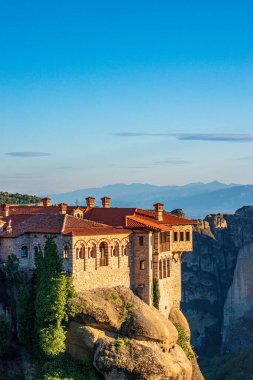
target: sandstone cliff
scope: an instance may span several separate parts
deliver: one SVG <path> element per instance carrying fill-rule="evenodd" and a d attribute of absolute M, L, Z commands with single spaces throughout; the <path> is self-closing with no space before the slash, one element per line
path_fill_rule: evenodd
<path fill-rule="evenodd" d="M 189 360 L 183 349 L 177 344 L 178 338 L 178 333 L 173 323 L 161 315 L 156 309 L 145 304 L 128 289 L 121 287 L 115 288 L 99 289 L 81 292 L 76 300 L 79 313 L 71 323 L 67 337 L 67 349 L 72 356 L 79 359 L 84 357 L 90 349 L 94 349 L 94 365 L 105 379 L 139 379 L 203 380 L 195 359 Z M 189 335 L 189 327 L 183 315 L 174 311 L 171 316 L 171 320 L 175 323 L 180 323 Z"/>
<path fill-rule="evenodd" d="M 235 214 L 227 215 L 220 214 L 214 215 L 208 215 L 204 220 L 200 220 L 194 231 L 194 250 L 192 254 L 186 255 L 183 260 L 182 273 L 183 286 L 182 303 L 182 308 L 190 325 L 192 336 L 192 342 L 198 353 L 200 358 L 210 357 L 221 352 L 222 345 L 224 310 L 224 306 L 226 301 L 225 311 L 226 319 L 225 317 L 226 331 L 228 328 L 229 320 L 236 320 L 236 309 L 240 302 L 239 298 L 241 297 L 238 287 L 244 281 L 246 292 L 248 288 L 246 277 L 247 274 L 246 263 L 246 256 L 243 252 L 248 252 L 246 246 L 253 241 L 253 206 L 247 206 L 236 211 Z M 234 297 L 238 298 L 231 310 L 231 299 Z M 242 249 L 241 257 L 237 265 L 237 256 L 240 249 Z M 228 290 L 234 280 L 233 288 L 228 296 Z M 235 312 L 235 319 L 231 315 Z M 236 264 L 239 268 L 235 271 Z M 242 266 L 243 257 L 245 261 Z M 243 317 L 247 318 L 247 314 Z"/>

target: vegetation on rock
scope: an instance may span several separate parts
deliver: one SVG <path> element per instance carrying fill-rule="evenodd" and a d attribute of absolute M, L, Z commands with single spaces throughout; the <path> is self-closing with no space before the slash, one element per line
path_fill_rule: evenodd
<path fill-rule="evenodd" d="M 152 296 L 152 302 L 153 306 L 159 309 L 160 295 L 159 283 L 157 279 L 153 279 L 152 286 L 151 294 Z"/>
<path fill-rule="evenodd" d="M 196 360 L 196 356 L 194 352 L 193 348 L 190 343 L 190 338 L 179 323 L 176 323 L 175 326 L 177 328 L 178 334 L 178 339 L 177 343 L 184 351 L 187 357 L 190 361 L 194 361 Z"/>

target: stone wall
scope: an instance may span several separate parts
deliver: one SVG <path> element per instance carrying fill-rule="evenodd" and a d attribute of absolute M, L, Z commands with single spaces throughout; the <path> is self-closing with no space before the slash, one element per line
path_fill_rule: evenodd
<path fill-rule="evenodd" d="M 13 254 L 18 257 L 21 269 L 35 269 L 35 247 L 39 247 L 44 251 L 45 244 L 49 234 L 25 234 L 14 238 L 1 238 L 0 253 L 0 258 L 2 261 L 6 261 L 8 257 Z M 63 259 L 63 250 L 65 244 L 71 244 L 71 238 L 60 234 L 54 234 L 53 237 L 58 249 L 59 254 Z M 64 270 L 71 270 L 71 260 L 64 260 L 63 262 Z M 27 257 L 21 258 L 21 250 L 23 246 L 26 246 L 28 250 L 28 254 Z"/>
<path fill-rule="evenodd" d="M 78 291 L 95 288 L 102 288 L 122 285 L 129 288 L 131 287 L 131 278 L 130 269 L 133 265 L 133 251 L 131 241 L 128 233 L 124 234 L 91 236 L 83 236 L 73 237 L 71 258 L 73 270 L 72 274 L 74 287 Z M 104 244 L 106 257 L 104 262 L 102 261 L 101 244 Z M 79 249 L 84 246 L 84 252 L 80 255 Z"/>
<path fill-rule="evenodd" d="M 153 240 L 152 233 L 146 232 L 137 232 L 133 234 L 134 260 L 134 289 L 140 298 L 149 305 L 151 304 L 151 286 L 153 277 L 152 270 L 152 242 Z M 140 238 L 142 243 L 140 245 Z"/>

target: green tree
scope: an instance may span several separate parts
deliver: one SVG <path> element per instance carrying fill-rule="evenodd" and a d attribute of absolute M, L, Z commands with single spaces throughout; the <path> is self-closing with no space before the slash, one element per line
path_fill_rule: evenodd
<path fill-rule="evenodd" d="M 36 293 L 35 304 L 36 326 L 36 332 L 39 342 L 40 351 L 48 356 L 55 356 L 65 351 L 65 325 L 71 312 L 74 313 L 70 305 L 70 299 L 73 294 L 73 290 L 70 279 L 62 272 L 62 261 L 58 253 L 57 247 L 52 237 L 48 237 L 45 247 L 44 256 L 41 251 L 39 251 L 36 258 Z"/>
<path fill-rule="evenodd" d="M 28 348 L 32 349 L 34 325 L 34 293 L 32 288 L 27 284 L 21 288 L 18 294 L 17 299 L 16 313 L 17 321 L 17 334 L 19 341 L 23 344 Z"/>

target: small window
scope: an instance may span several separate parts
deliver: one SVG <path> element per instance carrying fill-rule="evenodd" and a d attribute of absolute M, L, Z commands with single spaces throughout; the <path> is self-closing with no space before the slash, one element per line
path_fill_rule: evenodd
<path fill-rule="evenodd" d="M 141 260 L 140 263 L 140 270 L 144 270 L 145 268 L 145 260 Z"/>
<path fill-rule="evenodd" d="M 180 241 L 184 241 L 184 232 L 181 231 L 180 234 Z"/>
<path fill-rule="evenodd" d="M 186 241 L 190 241 L 190 232 L 188 231 L 186 231 Z"/>
<path fill-rule="evenodd" d="M 63 253 L 64 260 L 68 260 L 69 258 L 69 246 L 66 244 L 64 247 L 64 255 Z"/>
<path fill-rule="evenodd" d="M 142 246 L 144 245 L 144 237 L 143 236 L 139 236 L 139 245 Z"/>
<path fill-rule="evenodd" d="M 174 238 L 173 236 L 174 241 L 178 241 L 178 232 L 175 231 L 174 234 Z"/>
<path fill-rule="evenodd" d="M 89 253 L 89 257 L 91 258 L 95 258 L 96 256 L 96 250 L 95 246 L 92 246 L 90 249 Z"/>
<path fill-rule="evenodd" d="M 28 256 L 28 250 L 27 246 L 22 246 L 21 251 L 21 256 L 20 254 L 21 258 L 27 258 Z"/>
<path fill-rule="evenodd" d="M 123 246 L 122 252 L 123 257 L 124 256 L 128 256 L 128 247 L 126 246 L 124 248 Z"/>

